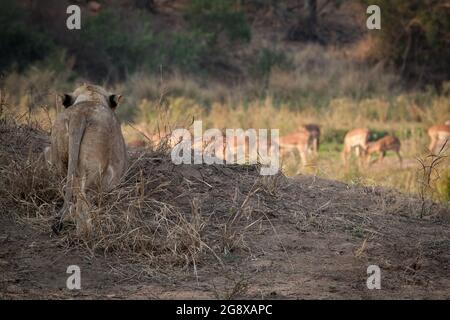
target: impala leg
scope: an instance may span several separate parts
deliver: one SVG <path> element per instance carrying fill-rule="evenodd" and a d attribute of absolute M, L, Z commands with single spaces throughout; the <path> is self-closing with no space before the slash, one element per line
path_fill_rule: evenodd
<path fill-rule="evenodd" d="M 341 155 L 342 161 L 345 166 L 347 166 L 347 158 L 349 151 L 347 146 L 345 144 Z"/>
<path fill-rule="evenodd" d="M 302 166 L 306 166 L 307 162 L 307 147 L 306 150 L 302 147 L 300 147 L 299 149 L 298 147 L 299 156 L 300 154 Z"/>
<path fill-rule="evenodd" d="M 366 165 L 368 166 L 372 165 L 371 164 L 372 155 L 368 153 L 366 155 Z"/>
<path fill-rule="evenodd" d="M 358 158 L 358 160 L 359 166 L 363 167 L 365 164 L 365 151 L 362 146 L 357 146 L 356 149 L 356 154 Z"/>
<path fill-rule="evenodd" d="M 386 155 L 386 151 L 382 151 L 380 154 L 380 157 L 378 161 L 381 163 L 382 163 Z"/>

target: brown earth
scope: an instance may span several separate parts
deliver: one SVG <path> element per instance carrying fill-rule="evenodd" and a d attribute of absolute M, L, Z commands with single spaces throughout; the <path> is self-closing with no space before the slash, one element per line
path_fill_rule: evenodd
<path fill-rule="evenodd" d="M 422 202 L 411 196 L 380 188 L 351 185 L 310 176 L 260 178 L 256 166 L 176 166 L 150 151 L 134 152 L 133 163 L 140 173 L 139 183 L 156 180 L 148 186 L 153 192 L 144 194 L 162 205 L 170 204 L 185 216 L 189 223 L 179 223 L 176 227 L 191 228 L 199 218 L 202 226 L 198 230 L 198 242 L 187 244 L 184 239 L 173 240 L 170 235 L 175 229 L 168 229 L 169 233 L 155 233 L 150 244 L 160 241 L 174 243 L 178 248 L 150 246 L 143 233 L 122 232 L 115 242 L 102 247 L 100 240 L 94 244 L 76 237 L 70 224 L 61 236 L 51 235 L 49 222 L 57 207 L 53 194 L 33 207 L 27 202 L 37 198 L 19 194 L 4 169 L 21 159 L 26 164 L 25 155 L 38 151 L 45 142 L 45 134 L 26 127 L 19 128 L 5 124 L 1 127 L 0 152 L 1 177 L 0 206 L 0 298 L 5 299 L 183 299 L 214 298 L 287 299 L 450 299 L 450 208 L 431 202 L 425 202 L 424 217 L 420 218 Z M 66 287 L 68 265 L 78 265 L 81 269 L 81 290 L 70 291 Z M 366 285 L 368 266 L 373 264 L 381 267 L 381 290 L 369 290 Z M 146 224 L 154 213 L 146 210 L 138 223 Z M 135 236 L 137 241 L 127 243 L 123 238 Z M 38 193 L 41 198 L 47 193 Z M 176 219 L 169 215 L 165 219 Z"/>

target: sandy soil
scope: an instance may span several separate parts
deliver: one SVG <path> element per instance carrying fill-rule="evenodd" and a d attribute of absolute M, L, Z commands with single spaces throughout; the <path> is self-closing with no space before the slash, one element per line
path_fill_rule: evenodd
<path fill-rule="evenodd" d="M 135 242 L 125 242 L 111 251 L 94 248 L 72 236 L 74 230 L 69 228 L 60 236 L 52 235 L 48 223 L 57 210 L 58 194 L 52 180 L 32 176 L 41 174 L 28 159 L 30 154 L 39 154 L 47 140 L 45 134 L 32 128 L 12 126 L 6 123 L 0 126 L 0 210 L 0 299 L 97 299 L 198 299 L 202 298 L 299 299 L 450 299 L 450 207 L 426 202 L 424 216 L 420 218 L 422 203 L 412 196 L 381 188 L 353 185 L 303 175 L 288 179 L 281 174 L 264 180 L 253 166 L 177 166 L 151 153 L 136 154 L 134 166 L 137 179 L 134 183 L 148 199 L 158 200 L 161 205 L 170 205 L 192 222 L 194 211 L 199 212 L 203 225 L 199 237 L 204 245 L 194 244 L 187 248 L 201 249 L 194 259 L 182 258 L 185 251 L 177 249 L 176 256 L 170 257 L 171 246 L 154 248 L 145 239 L 145 233 L 133 233 L 126 228 L 116 241 L 123 241 L 124 237 L 139 236 L 143 247 L 120 250 Z M 81 270 L 81 290 L 69 290 L 66 286 L 68 265 L 78 265 Z M 378 265 L 381 270 L 381 290 L 369 290 L 366 285 L 368 265 Z M 144 223 L 156 213 L 150 205 L 137 223 Z M 177 245 L 183 245 L 183 239 L 173 239 L 165 233 L 157 233 Z M 140 205 L 139 198 L 126 198 L 114 206 L 127 205 L 129 199 Z M 192 223 L 182 223 L 167 232 L 192 227 Z M 34 186 L 20 183 L 31 176 Z M 165 217 L 179 223 L 179 215 Z M 194 197 L 198 206 L 195 211 L 192 204 Z M 230 223 L 230 218 L 234 213 L 237 221 Z M 32 197 L 22 190 L 34 193 Z"/>
<path fill-rule="evenodd" d="M 350 187 L 340 183 L 303 176 L 288 182 L 280 199 L 272 201 L 270 222 L 260 229 L 247 234 L 246 241 L 251 250 L 240 250 L 226 258 L 224 268 L 217 263 L 206 263 L 197 267 L 197 277 L 192 266 L 178 271 L 166 274 L 160 271 L 142 273 L 140 267 L 116 257 L 89 256 L 80 248 L 67 249 L 59 246 L 50 233 L 37 232 L 28 226 L 14 222 L 10 216 L 0 215 L 0 297 L 4 299 L 33 298 L 88 298 L 122 299 L 225 298 L 303 299 L 320 298 L 342 299 L 429 298 L 450 299 L 450 227 L 445 218 L 419 219 L 398 212 L 394 214 L 380 211 L 374 214 L 372 206 L 379 206 L 379 201 L 388 200 L 376 191 Z M 69 291 L 66 287 L 67 267 L 73 264 L 81 266 L 82 290 Z M 315 227 L 299 223 L 295 218 L 296 214 L 309 208 L 312 203 L 317 210 L 312 215 L 328 216 Z M 366 288 L 367 266 L 376 263 L 381 269 L 381 290 L 370 290 Z M 355 226 L 347 222 L 342 224 L 345 215 L 353 215 Z M 344 210 L 343 205 L 349 210 L 337 215 L 335 210 Z M 404 208 L 409 207 L 405 201 Z"/>

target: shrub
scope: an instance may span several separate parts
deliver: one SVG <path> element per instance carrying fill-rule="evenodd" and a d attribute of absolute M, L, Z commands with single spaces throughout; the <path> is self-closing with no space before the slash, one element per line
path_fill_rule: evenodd
<path fill-rule="evenodd" d="M 253 68 L 256 75 L 267 79 L 270 75 L 273 68 L 278 67 L 276 68 L 287 70 L 292 64 L 292 60 L 288 57 L 286 53 L 280 50 L 267 48 L 263 48 L 259 52 L 254 66 Z"/>
<path fill-rule="evenodd" d="M 161 33 L 155 34 L 147 17 L 142 13 L 129 13 L 133 16 L 126 19 L 122 18 L 118 11 L 104 10 L 99 15 L 89 18 L 86 22 L 85 27 L 80 30 L 77 46 L 72 46 L 73 50 L 77 57 L 77 67 L 96 80 L 112 78 L 114 80 L 122 79 L 128 74 L 134 72 L 142 67 L 157 74 L 161 65 L 166 69 L 172 70 L 177 69 L 187 72 L 196 71 L 205 52 L 205 44 L 196 32 Z M 131 20 L 140 20 L 139 24 L 127 23 Z"/>
<path fill-rule="evenodd" d="M 382 138 L 387 135 L 388 135 L 388 132 L 385 130 L 370 129 L 371 135 L 370 133 L 369 140 L 370 141 L 376 141 Z"/>
<path fill-rule="evenodd" d="M 449 63 L 450 48 L 448 44 L 450 25 L 450 11 L 445 8 L 445 1 L 423 0 L 382 0 L 370 1 L 364 0 L 365 3 L 379 5 L 382 13 L 382 29 L 377 33 L 379 38 L 379 53 L 382 59 L 389 61 L 398 67 L 404 76 L 416 80 L 424 79 L 433 82 L 437 82 L 449 79 L 450 61 Z"/>
<path fill-rule="evenodd" d="M 207 36 L 211 44 L 213 45 L 217 44 L 218 37 L 222 34 L 225 34 L 230 41 L 240 41 L 249 42 L 251 38 L 251 31 L 246 19 L 244 12 L 237 8 L 237 1 L 233 0 L 216 0 L 212 1 L 208 0 L 193 0 L 188 7 L 185 17 L 192 29 L 196 30 Z"/>
<path fill-rule="evenodd" d="M 45 58 L 55 47 L 53 42 L 43 33 L 27 25 L 27 17 L 25 12 L 14 0 L 2 0 L 0 3 L 0 50 L 1 54 L 0 65 L 0 72 L 14 65 L 20 71 L 24 70 L 32 62 Z"/>
<path fill-rule="evenodd" d="M 440 197 L 444 202 L 449 202 L 450 200 L 450 171 L 446 171 L 448 172 L 443 173 L 440 180 L 438 181 L 437 186 L 437 190 Z"/>
<path fill-rule="evenodd" d="M 322 143 L 329 144 L 343 144 L 345 135 L 346 134 L 348 130 L 344 129 L 343 129 L 326 128 L 322 134 L 321 141 Z"/>

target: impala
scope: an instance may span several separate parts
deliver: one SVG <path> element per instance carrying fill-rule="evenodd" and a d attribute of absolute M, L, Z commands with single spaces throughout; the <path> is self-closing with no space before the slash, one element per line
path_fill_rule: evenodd
<path fill-rule="evenodd" d="M 302 130 L 279 138 L 280 146 L 280 151 L 283 156 L 292 151 L 297 150 L 301 158 L 302 165 L 306 166 L 307 162 L 307 155 L 310 144 L 312 137 L 310 133 L 306 130 Z"/>
<path fill-rule="evenodd" d="M 318 153 L 319 148 L 320 132 L 320 128 L 318 125 L 314 124 L 307 124 L 302 127 L 302 129 L 307 131 L 310 135 L 310 139 L 308 141 L 308 149 L 313 151 L 312 152 L 317 155 Z"/>
<path fill-rule="evenodd" d="M 429 147 L 429 151 L 434 154 L 440 153 L 439 152 L 446 142 L 450 140 L 450 121 L 446 121 L 444 125 L 437 125 L 433 126 L 428 129 L 428 134 L 430 138 L 431 141 Z"/>
<path fill-rule="evenodd" d="M 357 157 L 361 159 L 368 146 L 369 136 L 370 138 L 370 133 L 369 129 L 365 128 L 357 128 L 359 129 L 354 129 L 350 131 L 345 135 L 344 142 L 344 146 L 342 154 L 342 159 L 345 165 L 346 164 L 349 156 L 354 149 Z"/>
<path fill-rule="evenodd" d="M 387 151 L 394 151 L 397 155 L 399 159 L 400 163 L 402 163 L 402 158 L 399 152 L 400 150 L 401 144 L 398 138 L 394 136 L 388 135 L 382 138 L 381 138 L 375 142 L 370 143 L 366 151 L 367 163 L 370 164 L 371 155 L 375 153 L 379 153 L 380 155 L 378 159 L 374 161 L 382 162 L 385 156 Z"/>

